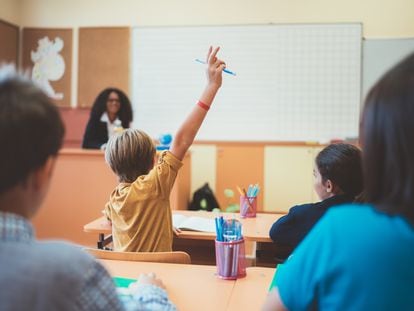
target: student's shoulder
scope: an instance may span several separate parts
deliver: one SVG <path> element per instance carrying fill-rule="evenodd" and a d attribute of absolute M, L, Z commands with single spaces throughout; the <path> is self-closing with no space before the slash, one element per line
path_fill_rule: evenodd
<path fill-rule="evenodd" d="M 71 273 L 77 273 L 83 269 L 89 269 L 97 263 L 91 255 L 87 253 L 79 246 L 67 242 L 55 241 L 43 241 L 41 242 L 37 242 L 33 244 L 32 251 L 33 256 L 37 259 L 39 264 L 55 268 L 65 267 L 65 270 Z"/>
<path fill-rule="evenodd" d="M 362 217 L 369 217 L 375 214 L 375 208 L 371 205 L 367 204 L 353 203 L 348 203 L 350 204 L 345 204 L 338 206 L 334 206 L 333 208 L 329 209 L 327 213 L 327 217 L 334 218 L 349 217 L 353 217 L 357 216 Z"/>
<path fill-rule="evenodd" d="M 340 228 L 344 226 L 344 224 L 352 224 L 352 226 L 347 226 L 356 231 L 358 227 L 360 231 L 361 230 L 366 230 L 367 224 L 374 222 L 378 219 L 379 215 L 378 211 L 371 205 L 354 203 L 333 207 L 328 210 L 323 218 L 323 222 L 324 222 L 326 226 L 330 226 L 332 228 Z"/>
<path fill-rule="evenodd" d="M 308 203 L 304 204 L 296 205 L 290 208 L 289 213 L 292 214 L 298 214 L 307 213 L 313 211 L 313 208 L 319 204 L 317 203 Z"/>
<path fill-rule="evenodd" d="M 89 284 L 94 283 L 94 285 L 105 280 L 110 283 L 110 277 L 103 266 L 90 255 L 84 251 L 81 247 L 68 243 L 57 241 L 36 242 L 28 246 L 29 250 L 21 250 L 29 258 L 20 264 L 22 268 L 27 269 L 29 278 L 34 279 L 39 278 L 38 285 L 44 288 L 48 288 L 52 293 L 65 291 L 67 299 L 73 299 L 78 296 L 78 291 Z"/>
<path fill-rule="evenodd" d="M 181 161 L 173 154 L 170 151 L 166 150 L 160 153 L 158 160 L 158 165 L 162 165 L 167 164 L 173 167 L 178 169 L 179 168 L 183 165 L 182 161 Z"/>

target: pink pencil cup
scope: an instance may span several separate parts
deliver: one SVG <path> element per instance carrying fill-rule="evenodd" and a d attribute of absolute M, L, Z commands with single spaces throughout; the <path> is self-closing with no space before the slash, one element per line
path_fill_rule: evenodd
<path fill-rule="evenodd" d="M 215 241 L 216 262 L 217 270 L 217 274 L 220 278 L 228 280 L 232 280 L 246 276 L 245 249 L 244 239 L 240 239 L 240 240 L 228 242 Z"/>
<path fill-rule="evenodd" d="M 243 218 L 252 218 L 256 217 L 257 203 L 257 197 L 252 197 L 240 196 L 240 216 Z"/>

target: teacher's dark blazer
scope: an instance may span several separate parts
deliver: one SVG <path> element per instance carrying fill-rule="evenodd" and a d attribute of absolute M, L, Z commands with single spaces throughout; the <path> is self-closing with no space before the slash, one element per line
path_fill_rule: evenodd
<path fill-rule="evenodd" d="M 102 145 L 108 142 L 108 136 L 107 123 L 99 120 L 100 119 L 90 119 L 88 122 L 83 139 L 82 148 L 89 149 L 100 149 Z"/>

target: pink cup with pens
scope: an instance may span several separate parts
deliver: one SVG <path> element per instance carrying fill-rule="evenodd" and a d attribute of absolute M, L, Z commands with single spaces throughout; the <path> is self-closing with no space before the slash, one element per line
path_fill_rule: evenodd
<path fill-rule="evenodd" d="M 245 196 L 240 196 L 240 216 L 243 218 L 252 218 L 256 217 L 257 205 L 257 196 L 253 197 Z"/>
<path fill-rule="evenodd" d="M 239 278 L 246 277 L 245 248 L 244 239 L 240 239 L 240 240 L 224 242 L 215 240 L 215 245 L 216 259 L 217 273 L 218 277 L 228 280 L 233 280 Z"/>
<path fill-rule="evenodd" d="M 257 197 L 260 190 L 260 188 L 258 184 L 254 185 L 250 184 L 247 191 L 243 188 L 237 187 L 239 191 L 240 195 L 240 216 L 243 218 L 252 218 L 256 217 L 257 205 Z"/>

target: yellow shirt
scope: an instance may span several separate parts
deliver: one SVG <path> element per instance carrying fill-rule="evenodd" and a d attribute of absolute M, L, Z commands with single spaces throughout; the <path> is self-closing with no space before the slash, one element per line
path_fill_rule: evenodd
<path fill-rule="evenodd" d="M 174 184 L 178 171 L 183 163 L 168 151 L 164 151 L 159 158 L 158 163 L 147 175 L 140 176 L 132 183 L 120 183 L 111 194 L 109 202 L 105 205 L 105 212 L 107 216 L 112 222 L 112 230 L 114 250 L 118 251 L 149 252 L 172 251 L 173 234 L 172 225 L 172 216 L 169 199 L 171 190 Z"/>

